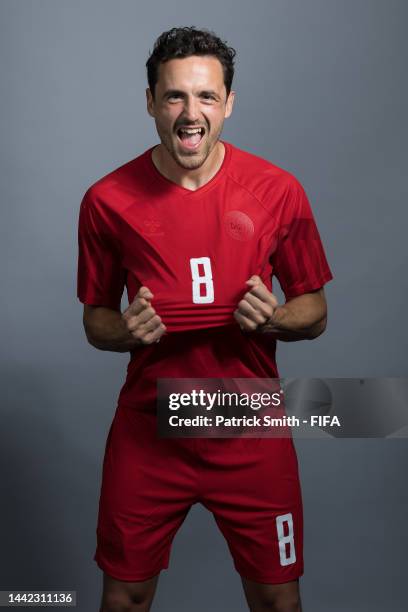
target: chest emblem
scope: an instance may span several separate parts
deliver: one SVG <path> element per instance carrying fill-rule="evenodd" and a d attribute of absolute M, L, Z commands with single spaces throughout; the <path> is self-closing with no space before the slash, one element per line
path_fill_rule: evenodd
<path fill-rule="evenodd" d="M 229 236 L 235 240 L 244 241 L 249 241 L 253 236 L 255 231 L 254 224 L 250 217 L 244 212 L 236 210 L 233 210 L 226 213 L 224 217 L 224 226 Z"/>

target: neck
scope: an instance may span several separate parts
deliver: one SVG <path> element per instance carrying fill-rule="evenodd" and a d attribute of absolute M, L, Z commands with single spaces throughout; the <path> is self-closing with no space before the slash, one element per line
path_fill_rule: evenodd
<path fill-rule="evenodd" d="M 154 148 L 152 152 L 152 160 L 158 171 L 169 180 L 187 189 L 194 191 L 207 183 L 213 178 L 220 168 L 224 160 L 225 150 L 224 144 L 218 141 L 202 165 L 198 168 L 189 170 L 180 166 L 169 153 L 165 147 L 161 144 Z"/>

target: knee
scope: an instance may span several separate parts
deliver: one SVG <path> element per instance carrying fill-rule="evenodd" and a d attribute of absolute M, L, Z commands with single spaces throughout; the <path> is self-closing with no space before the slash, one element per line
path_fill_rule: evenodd
<path fill-rule="evenodd" d="M 274 612 L 301 612 L 300 602 L 296 603 L 293 603 L 283 604 L 283 606 L 280 606 L 273 608 Z"/>
<path fill-rule="evenodd" d="M 265 607 L 265 611 L 276 612 L 301 612 L 301 603 L 299 595 L 286 595 L 282 597 L 275 598 L 267 603 Z"/>
<path fill-rule="evenodd" d="M 102 600 L 100 610 L 100 612 L 149 612 L 157 583 L 158 575 L 145 581 L 135 582 L 122 581 L 110 576 L 104 572 Z"/>
<path fill-rule="evenodd" d="M 150 608 L 150 597 L 143 593 L 138 593 L 130 595 L 126 594 L 106 594 L 103 598 L 100 612 L 147 612 Z"/>
<path fill-rule="evenodd" d="M 255 605 L 251 608 L 251 612 L 302 612 L 300 597 L 298 595 L 286 594 L 284 595 L 268 595 L 261 597 Z"/>
<path fill-rule="evenodd" d="M 114 596 L 105 596 L 102 601 L 100 612 L 132 612 L 132 605 L 129 600 L 122 597 Z"/>

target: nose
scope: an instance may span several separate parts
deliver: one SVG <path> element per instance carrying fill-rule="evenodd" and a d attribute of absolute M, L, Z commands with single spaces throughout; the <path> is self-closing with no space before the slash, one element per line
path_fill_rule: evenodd
<path fill-rule="evenodd" d="M 200 116 L 199 111 L 199 101 L 193 96 L 188 96 L 185 100 L 184 109 L 184 113 L 185 121 L 191 123 L 198 121 Z"/>

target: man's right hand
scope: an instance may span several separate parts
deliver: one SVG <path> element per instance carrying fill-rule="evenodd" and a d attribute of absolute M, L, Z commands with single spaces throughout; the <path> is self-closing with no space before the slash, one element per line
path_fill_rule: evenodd
<path fill-rule="evenodd" d="M 151 301 L 154 296 L 146 286 L 141 286 L 133 301 L 122 314 L 122 318 L 128 331 L 140 344 L 147 345 L 152 344 L 159 341 L 161 337 L 165 332 L 166 328 L 160 317 L 152 306 Z"/>

